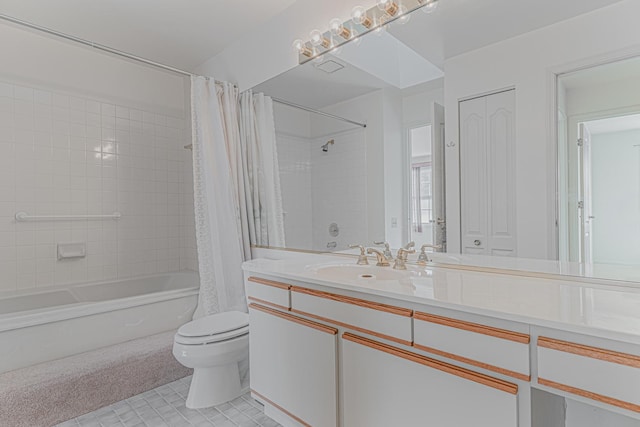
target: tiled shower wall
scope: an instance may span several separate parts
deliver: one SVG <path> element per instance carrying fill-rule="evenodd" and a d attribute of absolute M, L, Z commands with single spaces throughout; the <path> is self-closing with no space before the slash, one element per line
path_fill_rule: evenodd
<path fill-rule="evenodd" d="M 0 291 L 14 290 L 125 277 L 197 268 L 193 211 L 191 152 L 183 148 L 190 137 L 185 119 L 106 100 L 0 80 Z M 25 211 L 32 215 L 87 215 L 122 213 L 121 220 L 16 222 L 14 216 L 17 211 Z M 83 259 L 57 260 L 56 244 L 85 241 L 88 255 Z"/>
<path fill-rule="evenodd" d="M 367 180 L 366 139 L 364 130 L 359 129 L 333 134 L 313 140 L 311 147 L 311 162 L 312 166 L 311 183 L 312 205 L 313 214 L 312 229 L 313 250 L 323 251 L 342 250 L 347 249 L 350 244 L 371 245 L 367 240 L 368 225 L 367 210 Z M 333 223 L 337 224 L 339 231 L 338 236 L 332 236 L 329 231 L 329 226 Z M 333 138 L 334 144 L 329 146 L 326 153 L 320 147 Z"/>

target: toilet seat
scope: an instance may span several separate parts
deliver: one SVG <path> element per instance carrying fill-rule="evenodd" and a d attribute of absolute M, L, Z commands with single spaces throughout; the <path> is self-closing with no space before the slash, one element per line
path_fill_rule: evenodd
<path fill-rule="evenodd" d="M 211 335 L 207 335 L 198 337 L 185 337 L 179 334 L 176 334 L 174 339 L 175 343 L 186 345 L 201 345 L 210 344 L 231 339 L 245 335 L 249 334 L 249 326 L 247 326 L 231 331 L 224 333 Z"/>
<path fill-rule="evenodd" d="M 189 345 L 203 345 L 231 339 L 249 333 L 249 318 L 248 314 L 242 312 L 232 311 L 207 316 L 190 322 L 180 327 L 175 337 L 175 342 L 180 344 Z"/>

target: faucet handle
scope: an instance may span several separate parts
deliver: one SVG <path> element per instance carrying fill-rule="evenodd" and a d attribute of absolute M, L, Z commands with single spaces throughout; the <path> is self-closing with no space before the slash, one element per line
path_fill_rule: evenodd
<path fill-rule="evenodd" d="M 388 260 L 392 260 L 393 259 L 393 255 L 390 249 L 389 243 L 384 241 L 374 241 L 373 243 L 376 245 L 384 245 L 384 250 L 383 252 L 385 256 Z"/>
<path fill-rule="evenodd" d="M 357 264 L 360 265 L 368 265 L 368 260 L 365 252 L 366 250 L 364 246 L 362 245 L 349 245 L 349 248 L 353 249 L 358 248 L 360 249 L 360 254 L 358 258 Z"/>
<path fill-rule="evenodd" d="M 415 247 L 415 241 L 412 241 L 408 243 L 403 247 L 403 249 L 408 250 Z"/>
<path fill-rule="evenodd" d="M 412 254 L 416 252 L 415 249 L 411 249 L 399 248 L 397 254 L 397 258 L 401 259 L 406 261 L 407 257 L 408 254 Z"/>

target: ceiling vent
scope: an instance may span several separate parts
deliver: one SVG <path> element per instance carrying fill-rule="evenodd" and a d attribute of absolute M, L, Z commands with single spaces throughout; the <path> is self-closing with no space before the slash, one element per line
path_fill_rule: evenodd
<path fill-rule="evenodd" d="M 315 67 L 329 74 L 331 74 L 344 68 L 346 68 L 341 64 L 333 60 L 328 60 L 324 62 L 317 65 Z"/>

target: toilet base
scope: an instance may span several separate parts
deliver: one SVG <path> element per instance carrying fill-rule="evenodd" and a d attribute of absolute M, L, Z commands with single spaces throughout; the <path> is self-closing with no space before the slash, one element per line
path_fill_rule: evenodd
<path fill-rule="evenodd" d="M 193 374 L 186 402 L 186 407 L 190 409 L 199 409 L 218 405 L 234 399 L 242 394 L 239 372 L 237 362 L 209 368 L 195 368 Z"/>

